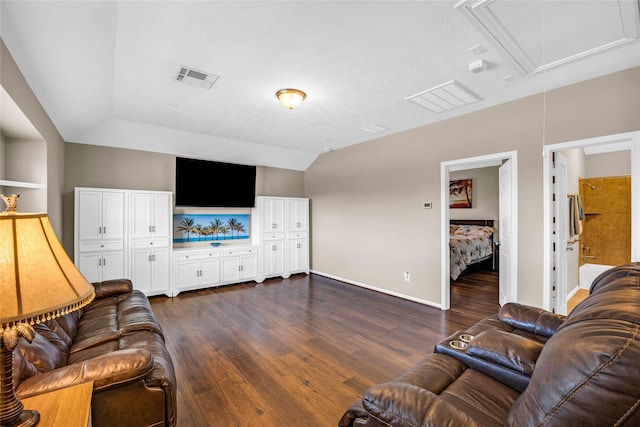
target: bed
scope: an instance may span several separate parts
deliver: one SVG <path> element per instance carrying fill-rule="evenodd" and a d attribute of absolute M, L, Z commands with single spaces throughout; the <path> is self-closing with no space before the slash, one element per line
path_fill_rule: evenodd
<path fill-rule="evenodd" d="M 471 266 L 490 260 L 492 269 L 495 265 L 494 252 L 494 220 L 450 220 L 450 276 L 453 281 L 457 280 L 460 275 Z"/>

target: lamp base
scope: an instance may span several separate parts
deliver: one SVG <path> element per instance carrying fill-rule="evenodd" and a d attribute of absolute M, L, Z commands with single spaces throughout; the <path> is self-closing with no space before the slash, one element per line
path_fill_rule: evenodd
<path fill-rule="evenodd" d="M 0 424 L 0 427 L 28 427 L 35 426 L 39 423 L 40 419 L 40 415 L 38 411 L 34 410 L 24 410 L 16 422 L 12 424 Z"/>

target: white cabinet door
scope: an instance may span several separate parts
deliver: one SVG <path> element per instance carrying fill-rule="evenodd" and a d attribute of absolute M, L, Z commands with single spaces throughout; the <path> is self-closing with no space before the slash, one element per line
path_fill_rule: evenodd
<path fill-rule="evenodd" d="M 241 261 L 239 257 L 226 257 L 222 259 L 221 266 L 221 282 L 235 282 L 240 281 L 241 277 L 240 270 L 240 263 Z"/>
<path fill-rule="evenodd" d="M 308 207 L 309 202 L 308 199 L 287 199 L 287 231 L 308 231 L 308 220 L 309 216 Z"/>
<path fill-rule="evenodd" d="M 172 197 L 170 193 L 166 193 L 164 194 L 154 194 L 153 199 L 153 212 L 152 219 L 153 233 L 154 237 L 171 237 Z"/>
<path fill-rule="evenodd" d="M 88 282 L 92 283 L 101 281 L 102 271 L 101 261 L 102 259 L 102 253 L 90 252 L 92 253 L 82 253 L 77 256 L 76 264 L 83 275 Z"/>
<path fill-rule="evenodd" d="M 284 199 L 268 198 L 260 199 L 261 218 L 262 218 L 261 222 L 262 232 L 280 232 L 284 231 L 285 225 L 284 221 L 285 207 L 285 203 Z"/>
<path fill-rule="evenodd" d="M 198 288 L 199 280 L 199 261 L 183 261 L 176 264 L 176 284 L 177 290 L 189 290 Z"/>
<path fill-rule="evenodd" d="M 149 194 L 136 192 L 131 194 L 131 210 L 132 214 L 131 221 L 131 237 L 134 239 L 147 238 L 151 236 L 152 197 Z"/>
<path fill-rule="evenodd" d="M 289 241 L 288 252 L 288 270 L 290 273 L 299 272 L 308 272 L 309 267 L 308 262 L 309 258 L 308 251 L 308 239 L 295 239 Z"/>
<path fill-rule="evenodd" d="M 153 268 L 152 251 L 147 249 L 138 249 L 133 251 L 131 267 L 131 278 L 134 288 L 144 292 L 147 296 L 152 292 L 153 276 Z"/>
<path fill-rule="evenodd" d="M 283 275 L 285 271 L 285 245 L 283 240 L 279 240 L 275 241 L 264 242 L 261 248 L 262 268 L 261 278 Z"/>
<path fill-rule="evenodd" d="M 92 240 L 102 240 L 102 192 L 98 191 L 86 191 L 84 190 L 77 193 L 76 204 L 76 208 L 77 216 L 76 220 L 78 224 L 77 229 L 78 236 L 75 237 L 81 241 Z"/>
<path fill-rule="evenodd" d="M 113 279 L 120 279 L 125 277 L 124 268 L 124 251 L 110 251 L 108 252 L 93 252 L 81 253 L 78 258 L 78 265 L 79 269 L 85 278 L 91 283 L 96 282 Z"/>
<path fill-rule="evenodd" d="M 103 194 L 102 203 L 102 209 L 103 235 L 103 239 L 115 240 L 124 238 L 125 212 L 124 198 L 126 193 L 120 192 L 105 191 Z"/>
<path fill-rule="evenodd" d="M 125 277 L 124 266 L 124 252 L 120 251 L 116 252 L 103 252 L 102 271 L 102 280 L 121 279 Z"/>
<path fill-rule="evenodd" d="M 258 273 L 258 255 L 250 255 L 242 257 L 241 262 L 241 277 L 243 280 L 247 280 L 256 278 Z"/>
<path fill-rule="evenodd" d="M 152 273 L 152 291 L 154 294 L 169 293 L 171 285 L 170 274 L 170 249 L 168 248 L 157 249 L 153 250 L 151 255 L 153 260 L 152 263 L 153 268 Z"/>
<path fill-rule="evenodd" d="M 207 287 L 216 286 L 220 281 L 220 262 L 218 258 L 207 260 L 202 260 L 200 263 L 200 274 L 199 281 L 200 287 Z"/>
<path fill-rule="evenodd" d="M 131 195 L 131 210 L 132 214 L 131 221 L 132 239 L 170 237 L 171 201 L 169 193 L 143 192 L 133 192 Z"/>
<path fill-rule="evenodd" d="M 76 201 L 77 205 L 78 225 L 77 229 L 79 241 L 96 240 L 116 240 L 124 238 L 125 211 L 124 197 L 126 192 L 120 191 L 78 190 Z"/>

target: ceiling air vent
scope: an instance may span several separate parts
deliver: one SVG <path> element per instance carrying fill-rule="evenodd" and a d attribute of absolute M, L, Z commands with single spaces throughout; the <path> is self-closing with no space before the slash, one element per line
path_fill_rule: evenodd
<path fill-rule="evenodd" d="M 406 98 L 406 100 L 437 113 L 450 110 L 480 101 L 482 99 L 472 91 L 457 81 L 453 80 Z"/>
<path fill-rule="evenodd" d="M 217 80 L 218 80 L 219 76 L 204 72 L 193 68 L 187 67 L 181 65 L 178 70 L 174 78 L 176 80 L 180 82 L 194 86 L 201 87 L 206 89 L 210 89 Z"/>

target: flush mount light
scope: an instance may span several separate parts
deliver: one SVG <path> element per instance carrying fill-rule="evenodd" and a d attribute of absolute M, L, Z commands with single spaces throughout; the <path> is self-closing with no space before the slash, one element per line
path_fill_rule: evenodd
<path fill-rule="evenodd" d="M 294 109 L 300 105 L 302 101 L 306 98 L 306 94 L 303 91 L 295 89 L 288 88 L 277 91 L 276 95 L 280 102 L 288 109 Z"/>

